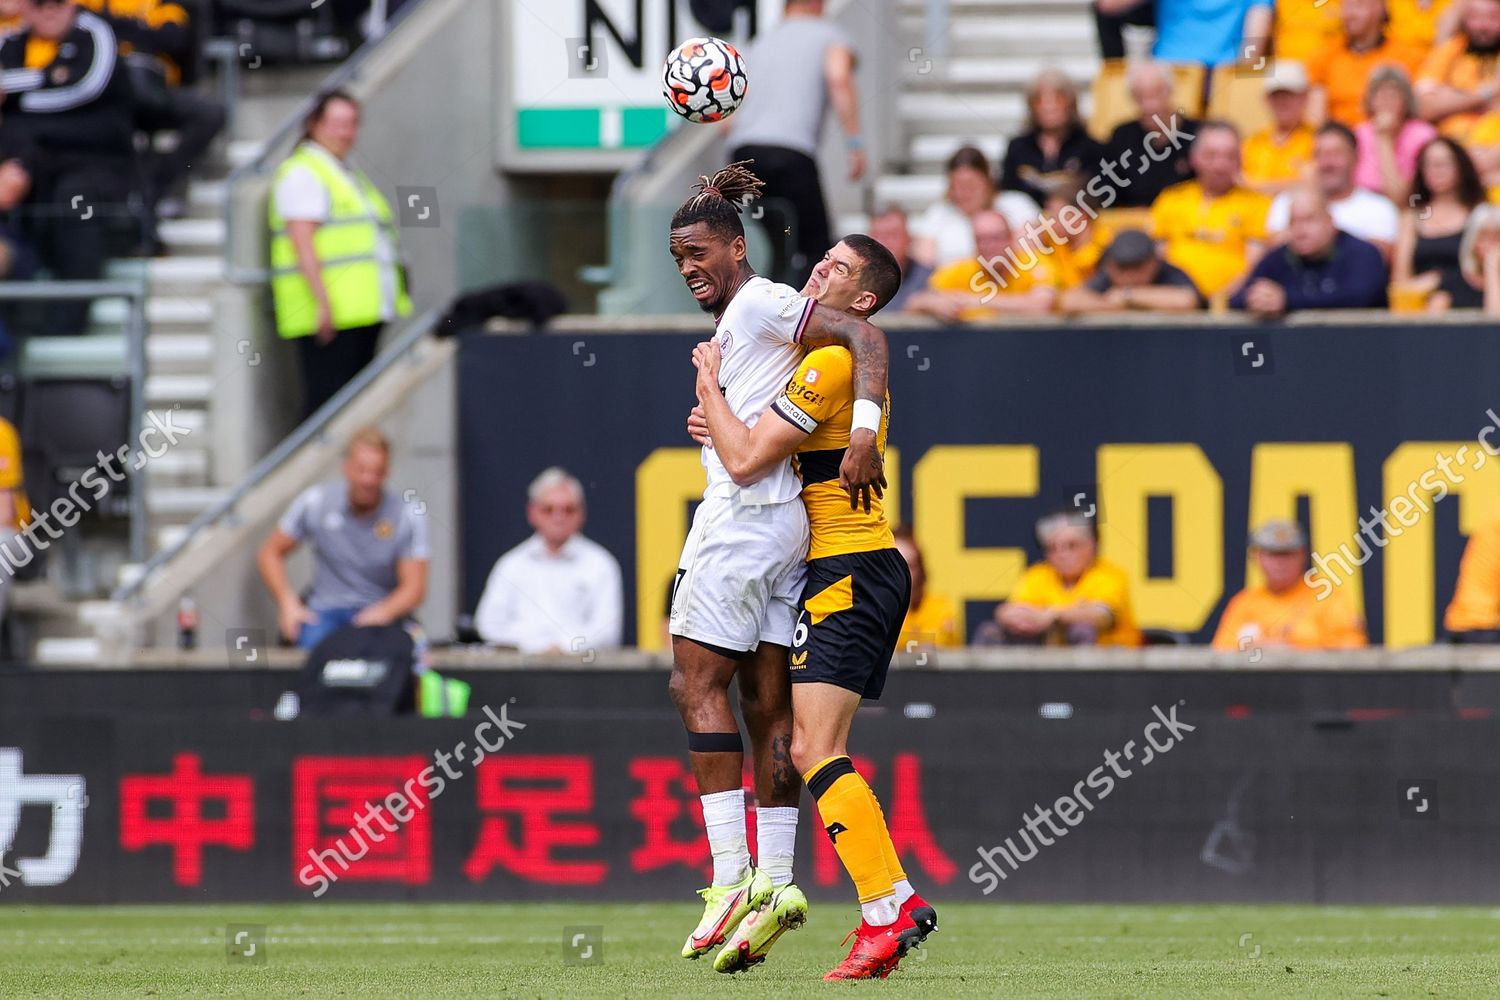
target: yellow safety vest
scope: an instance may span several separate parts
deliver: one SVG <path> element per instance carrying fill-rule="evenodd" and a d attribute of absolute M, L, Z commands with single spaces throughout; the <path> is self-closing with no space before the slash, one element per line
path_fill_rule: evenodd
<path fill-rule="evenodd" d="M 279 166 L 274 179 L 278 184 L 288 171 L 299 166 L 312 170 L 330 194 L 330 216 L 315 229 L 314 241 L 335 329 L 350 329 L 379 323 L 393 311 L 396 316 L 408 315 L 412 309 L 401 270 L 394 261 L 382 260 L 377 254 L 382 227 L 392 252 L 397 242 L 389 204 L 363 173 L 340 164 L 334 156 L 315 144 L 305 141 Z M 271 232 L 271 280 L 278 333 L 283 338 L 305 337 L 316 332 L 318 304 L 310 286 L 298 268 L 295 248 L 272 196 L 268 215 Z"/>

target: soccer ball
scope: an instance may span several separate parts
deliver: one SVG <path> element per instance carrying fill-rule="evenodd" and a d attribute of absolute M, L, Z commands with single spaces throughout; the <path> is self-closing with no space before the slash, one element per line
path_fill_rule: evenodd
<path fill-rule="evenodd" d="M 673 110 L 691 122 L 704 123 L 720 121 L 734 112 L 743 101 L 748 83 L 744 61 L 736 49 L 726 41 L 711 37 L 698 37 L 682 42 L 666 59 L 663 70 L 663 93 Z"/>

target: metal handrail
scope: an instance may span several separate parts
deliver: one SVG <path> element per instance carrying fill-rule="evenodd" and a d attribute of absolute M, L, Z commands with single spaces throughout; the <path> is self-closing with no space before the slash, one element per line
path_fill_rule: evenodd
<path fill-rule="evenodd" d="M 418 316 L 370 363 L 258 462 L 228 494 L 193 518 L 178 540 L 149 558 L 134 578 L 120 585 L 110 597 L 113 602 L 123 602 L 137 596 L 155 571 L 172 560 L 189 546 L 200 531 L 228 516 L 241 501 L 302 447 L 325 433 L 327 427 L 343 408 L 381 375 L 405 357 L 409 351 L 436 323 L 439 310 L 431 309 Z"/>
<path fill-rule="evenodd" d="M 422 6 L 418 1 L 403 6 L 386 20 L 383 32 L 373 35 L 321 81 L 319 85 L 271 135 L 255 158 L 231 171 L 226 181 L 226 189 L 229 194 L 225 204 L 225 276 L 228 283 L 242 285 L 264 284 L 269 278 L 269 268 L 241 268 L 234 261 L 235 235 L 238 224 L 233 193 L 237 184 L 247 177 L 268 173 L 271 158 L 301 126 L 320 94 L 344 88 L 356 75 L 375 48 L 403 25 L 411 13 Z"/>
<path fill-rule="evenodd" d="M 147 361 L 145 348 L 147 281 L 143 278 L 136 280 L 62 281 L 40 280 L 21 282 L 0 281 L 0 301 L 47 301 L 110 298 L 124 298 L 130 306 L 125 327 L 127 334 L 127 374 L 130 380 L 130 417 L 132 437 L 140 435 L 145 413 L 145 385 L 147 374 Z M 137 561 L 145 557 L 147 538 L 145 495 L 146 491 L 147 463 L 141 463 L 140 467 L 132 470 L 134 480 L 129 498 L 129 542 L 132 560 Z"/>

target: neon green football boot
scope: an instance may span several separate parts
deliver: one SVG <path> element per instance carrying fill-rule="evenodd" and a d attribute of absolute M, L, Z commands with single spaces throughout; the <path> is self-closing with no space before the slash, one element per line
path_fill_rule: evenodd
<path fill-rule="evenodd" d="M 769 876 L 759 869 L 752 868 L 745 878 L 731 886 L 711 886 L 698 891 L 705 902 L 704 914 L 697 927 L 684 944 L 681 954 L 684 958 L 695 959 L 719 947 L 747 916 L 765 904 L 771 897 L 774 889 Z"/>
<path fill-rule="evenodd" d="M 788 884 L 775 890 L 767 903 L 742 919 L 715 958 L 714 969 L 722 973 L 732 973 L 745 970 L 764 961 L 771 947 L 786 931 L 800 928 L 807 920 L 808 902 L 802 890 L 794 884 Z"/>

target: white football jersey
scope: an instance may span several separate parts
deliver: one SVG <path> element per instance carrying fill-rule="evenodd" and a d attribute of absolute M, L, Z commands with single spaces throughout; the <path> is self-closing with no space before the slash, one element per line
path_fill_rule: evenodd
<path fill-rule="evenodd" d="M 805 350 L 799 341 L 816 302 L 790 287 L 756 275 L 739 288 L 717 323 L 716 336 L 721 352 L 720 383 L 730 410 L 751 428 L 790 381 Z M 714 450 L 704 447 L 702 461 L 708 475 L 705 496 L 738 494 L 739 502 L 749 504 L 785 503 L 800 496 L 801 483 L 788 458 L 750 487 L 736 487 Z"/>

